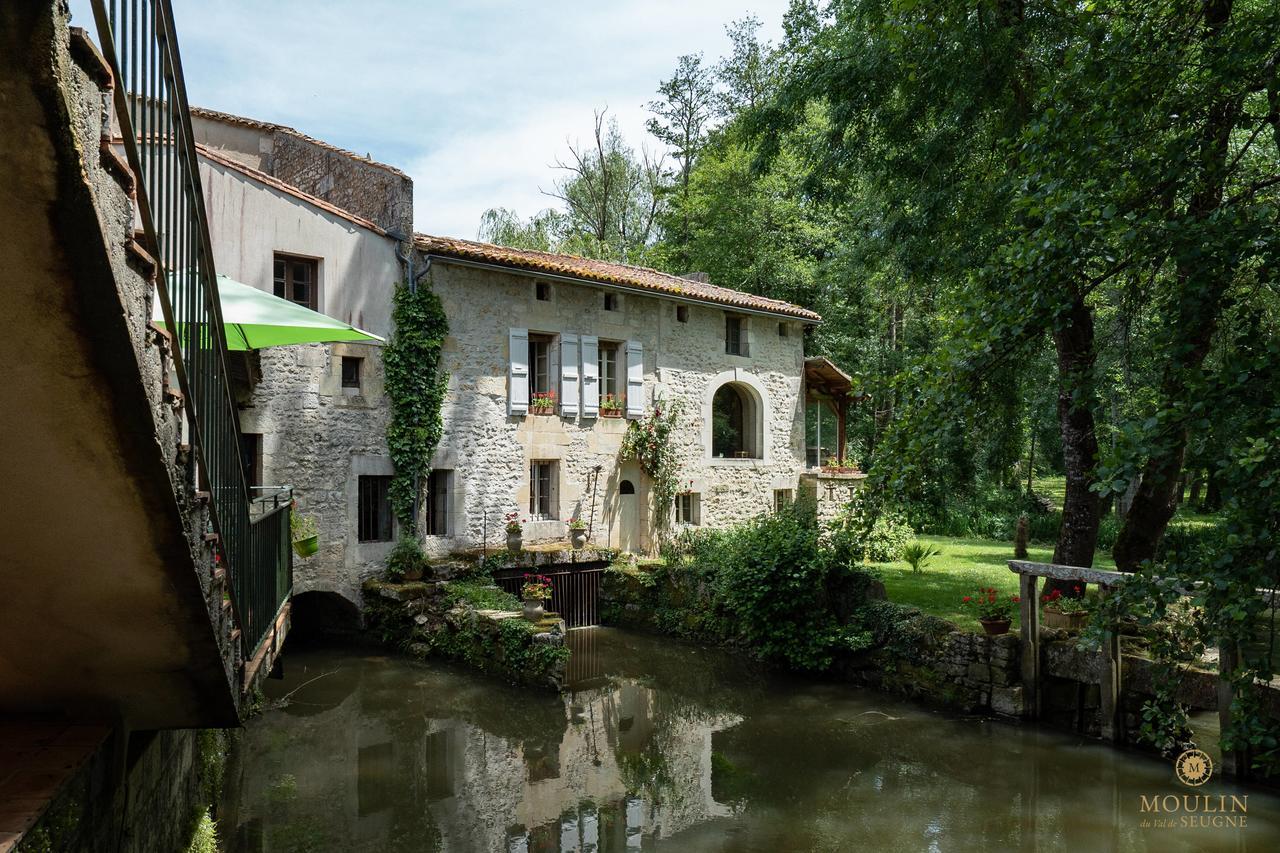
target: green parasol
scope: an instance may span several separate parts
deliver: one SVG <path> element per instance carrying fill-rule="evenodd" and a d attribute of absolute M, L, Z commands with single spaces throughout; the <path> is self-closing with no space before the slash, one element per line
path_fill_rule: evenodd
<path fill-rule="evenodd" d="M 350 341 L 361 342 L 384 342 L 383 338 L 360 330 L 348 324 L 222 275 L 217 275 L 217 282 L 228 350 L 239 351 L 306 343 Z M 158 294 L 153 298 L 153 319 L 163 327 L 164 321 Z"/>

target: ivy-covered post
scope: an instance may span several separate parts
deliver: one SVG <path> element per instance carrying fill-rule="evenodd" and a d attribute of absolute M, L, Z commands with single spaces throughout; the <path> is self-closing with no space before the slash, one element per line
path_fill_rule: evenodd
<path fill-rule="evenodd" d="M 440 370 L 440 357 L 448 326 L 442 304 L 431 286 L 414 288 L 402 283 L 397 286 L 394 299 L 392 335 L 383 352 L 386 392 L 391 403 L 391 416 L 387 431 L 388 448 L 395 470 L 389 490 L 389 498 L 396 517 L 411 534 L 416 532 L 420 485 L 443 432 L 441 413 L 447 378 Z"/>

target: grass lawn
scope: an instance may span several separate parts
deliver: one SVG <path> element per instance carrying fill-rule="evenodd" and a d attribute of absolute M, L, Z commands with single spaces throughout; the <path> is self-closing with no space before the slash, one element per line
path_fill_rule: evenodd
<path fill-rule="evenodd" d="M 923 571 L 914 574 L 905 562 L 878 564 L 889 600 L 900 604 L 916 606 L 924 612 L 953 621 L 963 629 L 981 631 L 981 626 L 962 609 L 962 598 L 979 586 L 994 587 L 1007 595 L 1018 593 L 1018 577 L 1008 569 L 1007 563 L 1013 556 L 1013 542 L 933 536 L 919 536 L 917 540 L 930 543 L 943 552 L 932 559 Z M 1052 547 L 1031 545 L 1028 556 L 1033 561 L 1050 562 Z M 1101 569 L 1114 569 L 1114 563 L 1108 554 L 1100 552 L 1096 555 L 1094 566 Z"/>

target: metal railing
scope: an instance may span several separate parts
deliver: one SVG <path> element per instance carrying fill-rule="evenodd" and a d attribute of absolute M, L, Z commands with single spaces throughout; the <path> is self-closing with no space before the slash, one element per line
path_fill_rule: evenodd
<path fill-rule="evenodd" d="M 127 160 L 137 179 L 137 205 L 147 246 L 158 264 L 156 286 L 166 326 L 174 338 L 173 364 L 185 402 L 193 468 L 188 472 L 193 488 L 198 483 L 209 492 L 212 521 L 225 566 L 244 658 L 251 657 L 270 630 L 293 585 L 288 503 L 265 513 L 252 513 L 242 465 L 238 415 L 230 384 L 224 330 L 193 131 L 169 0 L 91 0 L 100 48 L 115 77 L 114 107 Z"/>

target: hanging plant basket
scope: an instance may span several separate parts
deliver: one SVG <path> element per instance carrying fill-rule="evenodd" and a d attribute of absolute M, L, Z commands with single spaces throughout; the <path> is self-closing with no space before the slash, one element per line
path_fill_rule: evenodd
<path fill-rule="evenodd" d="M 299 558 L 306 558 L 314 555 L 318 550 L 318 535 L 314 535 L 305 538 L 294 540 L 292 546 L 295 553 Z"/>

